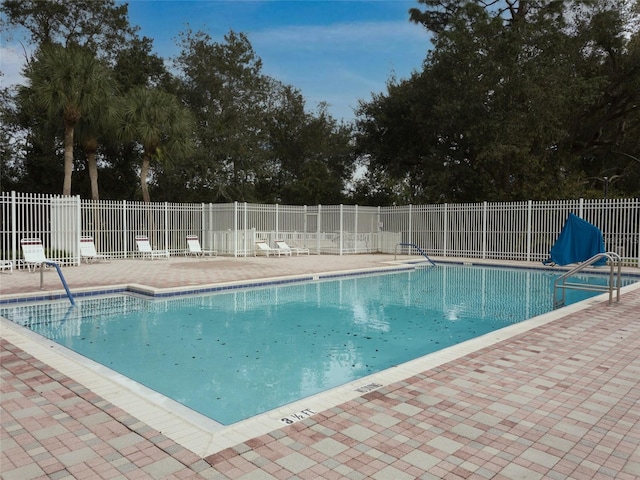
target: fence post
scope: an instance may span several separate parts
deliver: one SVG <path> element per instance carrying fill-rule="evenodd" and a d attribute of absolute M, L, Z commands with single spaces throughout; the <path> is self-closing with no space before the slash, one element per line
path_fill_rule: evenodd
<path fill-rule="evenodd" d="M 342 256 L 343 252 L 343 204 L 340 204 L 339 221 L 339 255 Z"/>
<path fill-rule="evenodd" d="M 321 254 L 321 250 L 320 248 L 321 242 L 320 238 L 321 230 L 321 204 L 318 204 L 318 209 L 316 227 L 316 248 L 319 255 Z"/>
<path fill-rule="evenodd" d="M 382 237 L 381 232 L 381 207 L 379 206 L 377 207 L 376 226 L 375 232 L 376 240 L 376 253 L 385 253 L 387 252 L 383 252 L 383 248 L 381 238 Z"/>
<path fill-rule="evenodd" d="M 169 236 L 168 227 L 168 202 L 165 201 L 164 204 L 164 249 L 169 252 L 169 247 L 168 234 Z"/>
<path fill-rule="evenodd" d="M 16 196 L 16 192 L 12 190 L 11 195 L 11 227 L 12 257 L 13 265 L 18 268 L 17 260 L 18 256 L 17 247 L 17 225 L 16 210 L 17 212 L 16 203 L 17 201 Z"/>
<path fill-rule="evenodd" d="M 247 240 L 249 228 L 248 227 L 248 203 L 244 201 L 243 206 L 244 206 L 243 211 L 244 238 L 244 242 L 243 246 L 244 252 L 244 256 L 247 257 L 248 255 L 248 251 Z M 255 234 L 253 239 L 252 237 L 252 241 L 256 240 L 255 239 Z M 255 248 L 254 244 L 251 248 Z"/>
<path fill-rule="evenodd" d="M 208 206 L 209 220 L 208 227 L 210 236 L 213 238 L 212 243 L 212 248 L 216 249 L 215 243 L 216 237 L 214 233 L 213 224 L 213 207 L 212 203 L 209 203 Z"/>
<path fill-rule="evenodd" d="M 408 240 L 407 238 L 408 243 L 415 243 L 413 242 L 412 233 L 412 204 L 409 204 L 408 207 Z"/>
<path fill-rule="evenodd" d="M 200 238 L 201 238 L 204 245 L 209 245 L 209 243 L 205 243 L 208 241 L 205 237 L 205 219 L 206 211 L 205 213 L 206 207 L 204 202 L 202 203 L 201 204 L 201 227 Z"/>
<path fill-rule="evenodd" d="M 636 223 L 636 240 L 637 238 L 636 252 L 638 252 L 636 256 L 637 264 L 636 262 L 636 267 L 640 268 L 640 223 Z"/>
<path fill-rule="evenodd" d="M 637 262 L 636 266 L 640 268 L 640 221 L 636 225 L 636 230 L 635 234 L 636 242 L 636 256 Z M 637 198 L 633 200 L 636 207 L 635 210 L 631 204 L 628 208 L 632 215 L 634 211 L 640 216 L 640 199 Z M 632 242 L 629 242 L 631 246 Z"/>
<path fill-rule="evenodd" d="M 123 252 L 124 258 L 128 258 L 128 241 L 127 243 L 128 236 L 127 213 L 126 200 L 123 200 L 122 207 L 123 241 Z"/>
<path fill-rule="evenodd" d="M 532 237 L 532 200 L 528 200 L 527 223 L 527 253 L 526 257 L 527 261 L 531 261 Z"/>
<path fill-rule="evenodd" d="M 483 203 L 483 210 L 482 243 L 482 257 L 480 257 L 484 259 L 486 258 L 487 246 L 487 203 L 485 200 Z"/>
<path fill-rule="evenodd" d="M 579 201 L 579 215 L 577 215 L 581 218 L 584 218 L 584 198 L 580 198 Z"/>
<path fill-rule="evenodd" d="M 277 240 L 280 238 L 279 235 L 279 205 L 277 202 L 275 205 L 275 234 L 276 238 L 273 240 Z"/>
<path fill-rule="evenodd" d="M 233 254 L 237 259 L 238 253 L 238 241 L 237 243 L 238 237 L 238 202 L 234 200 L 233 221 L 233 235 L 232 233 L 233 241 Z"/>
<path fill-rule="evenodd" d="M 357 253 L 358 247 L 358 206 L 357 204 L 353 207 L 355 207 L 354 214 L 354 253 Z"/>
<path fill-rule="evenodd" d="M 303 208 L 304 215 L 303 226 L 303 230 L 304 234 L 303 239 L 304 239 L 303 244 L 304 247 L 307 247 L 308 231 L 308 219 L 307 215 L 308 210 L 307 205 L 304 205 Z"/>
<path fill-rule="evenodd" d="M 77 207 L 76 230 L 76 243 L 77 253 L 76 262 L 76 266 L 81 266 L 81 255 L 79 247 L 80 243 L 80 239 L 82 234 L 82 214 L 81 210 L 82 206 L 80 195 L 77 195 L 76 198 Z"/>
<path fill-rule="evenodd" d="M 443 256 L 447 257 L 447 249 L 448 227 L 448 216 L 447 203 L 445 203 L 444 206 L 444 213 L 443 218 L 444 216 L 443 235 Z"/>

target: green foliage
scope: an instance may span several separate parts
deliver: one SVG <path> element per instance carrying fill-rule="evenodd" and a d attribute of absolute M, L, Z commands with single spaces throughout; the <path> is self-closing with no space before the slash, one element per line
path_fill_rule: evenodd
<path fill-rule="evenodd" d="M 158 186 L 163 192 L 198 201 L 223 202 L 234 201 L 303 203 L 310 201 L 341 198 L 353 164 L 350 129 L 336 124 L 322 106 L 316 115 L 307 113 L 302 95 L 294 89 L 270 78 L 262 73 L 262 63 L 245 35 L 230 31 L 221 43 L 215 42 L 205 33 L 188 31 L 182 37 L 182 50 L 175 63 L 181 72 L 180 96 L 195 115 L 197 147 L 193 155 L 178 164 L 166 166 L 158 180 Z"/>
<path fill-rule="evenodd" d="M 30 40 L 36 47 L 37 56 L 27 59 L 27 75 L 31 77 L 31 84 L 12 99 L 16 104 L 16 115 L 11 117 L 11 127 L 16 133 L 15 138 L 25 139 L 21 148 L 12 149 L 10 163 L 13 182 L 2 186 L 25 191 L 59 193 L 61 182 L 69 183 L 69 171 L 66 176 L 62 173 L 62 154 L 65 135 L 55 103 L 68 102 L 68 128 L 73 124 L 74 138 L 68 142 L 78 143 L 82 148 L 66 147 L 65 166 L 74 165 L 76 180 L 71 191 L 98 199 L 98 165 L 103 172 L 101 184 L 108 198 L 132 198 L 135 191 L 136 167 L 140 161 L 131 145 L 121 145 L 115 137 L 114 111 L 117 82 L 126 90 L 139 83 L 161 82 L 166 75 L 162 60 L 150 54 L 151 40 L 135 38 L 135 28 L 130 27 L 127 17 L 127 6 L 110 0 L 86 1 L 16 1 L 8 0 L 0 7 L 8 26 L 27 32 Z M 97 57 L 107 61 L 107 65 L 113 65 L 113 78 L 90 94 L 80 83 L 90 79 L 91 63 L 98 63 Z M 56 51 L 63 64 L 44 64 L 43 59 L 49 51 Z M 72 98 L 63 91 L 65 84 L 78 98 Z M 81 100 L 85 103 L 82 110 L 75 109 L 75 124 L 72 113 Z M 76 58 L 75 52 L 82 52 L 82 58 Z M 84 101 L 99 97 L 99 101 Z M 48 89 L 47 95 L 39 95 Z"/>
<path fill-rule="evenodd" d="M 8 27 L 26 32 L 38 55 L 28 59 L 26 73 L 31 83 L 16 92 L 3 91 L 2 128 L 2 187 L 37 192 L 57 193 L 63 181 L 63 192 L 98 198 L 154 199 L 184 201 L 238 201 L 308 203 L 333 203 L 343 201 L 354 164 L 351 126 L 337 123 L 322 104 L 314 113 L 307 112 L 302 93 L 263 74 L 262 63 L 245 34 L 229 32 L 221 42 L 215 42 L 207 33 L 187 31 L 181 36 L 182 51 L 174 61 L 180 76 L 168 74 L 163 59 L 154 54 L 151 39 L 137 37 L 127 18 L 127 5 L 110 0 L 19 0 L 6 0 L 0 8 Z"/>
<path fill-rule="evenodd" d="M 639 1 L 617 0 L 511 0 L 504 2 L 477 0 L 419 0 L 408 16 L 432 33 L 433 49 L 427 52 L 423 68 L 407 79 L 389 79 L 386 91 L 360 103 L 355 150 L 351 125 L 335 122 L 323 104 L 308 112 L 302 93 L 263 74 L 261 61 L 245 34 L 230 32 L 218 43 L 205 33 L 187 31 L 180 37 L 181 52 L 174 61 L 179 77 L 168 73 L 149 38 L 138 38 L 127 17 L 127 5 L 110 0 L 5 0 L 0 7 L 5 26 L 25 32 L 36 49 L 25 70 L 31 84 L 16 91 L 2 90 L 0 138 L 2 188 L 46 193 L 71 192 L 71 168 L 76 171 L 73 192 L 98 199 L 98 169 L 102 198 L 137 198 L 162 200 L 218 202 L 240 201 L 306 204 L 350 202 L 377 204 L 534 199 L 640 195 L 640 70 Z M 364 176 L 351 182 L 357 164 Z"/>
<path fill-rule="evenodd" d="M 261 197 L 270 202 L 279 202 L 290 204 L 340 203 L 344 197 L 345 186 L 351 176 L 354 166 L 353 150 L 350 144 L 352 133 L 350 126 L 338 123 L 327 113 L 325 105 L 320 105 L 318 111 L 313 114 L 305 111 L 302 96 L 299 92 L 289 87 L 282 86 L 279 91 L 278 100 L 266 118 L 266 129 L 270 146 L 269 157 L 271 172 L 267 182 L 260 185 Z"/>
<path fill-rule="evenodd" d="M 8 88 L 0 88 L 0 188 L 5 191 L 15 190 L 19 184 L 21 176 L 21 162 L 19 161 L 21 148 L 18 138 L 19 130 L 16 126 L 16 115 L 17 117 L 16 105 Z"/>
<path fill-rule="evenodd" d="M 121 91 L 126 92 L 132 88 L 138 86 L 147 86 L 151 87 L 166 86 L 171 83 L 171 79 L 164 65 L 163 59 L 152 53 L 153 47 L 152 40 L 146 37 L 141 38 L 134 38 L 126 44 L 124 48 L 118 50 L 115 56 L 115 63 L 113 69 L 114 77 L 118 84 Z"/>
<path fill-rule="evenodd" d="M 210 185 L 228 200 L 254 201 L 253 181 L 264 169 L 263 146 L 265 142 L 262 121 L 263 108 L 267 101 L 266 77 L 261 73 L 262 64 L 245 35 L 231 32 L 226 35 L 223 43 L 213 42 L 209 35 L 201 32 L 194 33 L 189 31 L 182 36 L 182 51 L 176 62 L 183 74 L 182 96 L 197 118 L 197 135 L 202 147 L 198 153 L 197 170 L 202 174 L 193 179 L 193 183 Z"/>
<path fill-rule="evenodd" d="M 13 190 L 29 192 L 52 193 L 60 193 L 60 186 L 64 180 L 63 161 L 60 145 L 55 141 L 56 133 L 61 130 L 60 122 L 51 123 L 33 101 L 33 97 L 28 89 L 22 89 L 15 91 L 3 90 L 0 127 L 2 147 L 1 187 L 5 191 Z"/>
<path fill-rule="evenodd" d="M 638 32 L 626 28 L 634 24 L 631 9 L 625 10 L 624 2 L 514 1 L 486 6 L 486 2 L 455 0 L 419 0 L 426 10 L 411 9 L 411 19 L 432 31 L 434 47 L 425 60 L 423 71 L 404 81 L 390 80 L 386 94 L 374 95 L 371 101 L 360 103 L 358 126 L 358 152 L 368 165 L 368 181 L 380 184 L 369 188 L 371 196 L 386 190 L 388 198 L 402 202 L 505 201 L 570 197 L 590 194 L 596 181 L 617 174 L 619 181 L 610 183 L 609 195 L 638 195 L 640 168 L 638 142 L 640 131 L 638 120 L 639 90 Z"/>
<path fill-rule="evenodd" d="M 0 6 L 0 12 L 5 16 L 7 25 L 14 28 L 20 28 L 28 34 L 31 43 L 37 46 L 56 44 L 64 46 L 81 46 L 102 58 L 109 58 L 118 51 L 119 45 L 125 44 L 136 31 L 129 25 L 127 15 L 128 8 L 126 3 L 116 4 L 115 0 L 4 0 Z"/>
<path fill-rule="evenodd" d="M 51 122 L 58 118 L 64 126 L 64 161 L 65 169 L 63 195 L 70 195 L 73 160 L 74 132 L 78 123 L 84 118 L 85 123 L 98 118 L 105 112 L 105 106 L 114 98 L 109 95 L 111 88 L 109 72 L 88 50 L 74 46 L 64 47 L 54 44 L 47 44 L 40 49 L 36 58 L 24 72 L 31 84 L 28 93 L 32 98 L 35 105 L 42 108 Z"/>
<path fill-rule="evenodd" d="M 147 185 L 147 179 L 152 160 L 167 162 L 174 158 L 189 155 L 191 147 L 192 119 L 190 114 L 179 102 L 175 96 L 160 90 L 143 87 L 135 87 L 120 99 L 118 110 L 120 116 L 118 129 L 123 141 L 137 141 L 142 147 L 142 165 L 140 175 L 140 185 L 144 202 L 150 202 L 150 197 Z"/>

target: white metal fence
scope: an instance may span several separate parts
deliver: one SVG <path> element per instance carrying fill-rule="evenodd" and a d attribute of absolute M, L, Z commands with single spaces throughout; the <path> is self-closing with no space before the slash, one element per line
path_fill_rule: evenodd
<path fill-rule="evenodd" d="M 182 255 L 186 248 L 186 235 L 198 235 L 203 249 L 217 250 L 220 255 L 240 256 L 253 255 L 256 240 L 265 240 L 273 247 L 275 240 L 286 240 L 291 246 L 306 247 L 314 254 L 394 253 L 398 243 L 413 243 L 432 256 L 539 261 L 545 260 L 570 212 L 600 227 L 608 250 L 618 252 L 628 264 L 640 266 L 640 199 L 573 200 L 536 202 L 415 205 L 387 207 L 365 207 L 354 205 L 305 206 L 250 204 L 244 203 L 208 204 L 149 203 L 122 201 L 94 201 L 71 197 L 3 192 L 0 196 L 0 249 L 1 259 L 20 265 L 20 238 L 37 237 L 43 240 L 48 258 L 66 265 L 80 264 L 79 243 L 82 235 L 93 235 L 98 252 L 117 258 L 136 257 L 135 235 L 146 234 L 154 248 L 169 250 L 172 255 Z"/>

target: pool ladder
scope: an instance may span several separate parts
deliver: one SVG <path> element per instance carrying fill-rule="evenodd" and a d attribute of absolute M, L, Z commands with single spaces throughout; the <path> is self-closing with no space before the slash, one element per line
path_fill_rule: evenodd
<path fill-rule="evenodd" d="M 554 283 L 554 309 L 559 308 L 565 305 L 566 289 L 571 289 L 589 291 L 609 292 L 609 306 L 613 301 L 613 292 L 616 291 L 616 302 L 619 302 L 621 283 L 621 260 L 619 255 L 614 252 L 608 252 L 597 254 L 558 277 Z M 567 282 L 567 278 L 592 265 L 601 259 L 606 259 L 610 269 L 609 276 L 609 281 L 607 285 L 592 285 Z M 560 291 L 560 296 L 557 295 Z"/>

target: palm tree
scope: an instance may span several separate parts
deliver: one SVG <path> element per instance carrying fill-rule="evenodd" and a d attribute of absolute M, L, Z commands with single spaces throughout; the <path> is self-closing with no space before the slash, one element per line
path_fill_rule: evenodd
<path fill-rule="evenodd" d="M 86 156 L 91 188 L 91 196 L 92 200 L 99 200 L 98 174 L 97 161 L 97 153 L 101 140 L 114 136 L 117 128 L 117 106 L 115 100 L 115 90 L 105 93 L 105 101 L 82 118 L 75 130 L 78 142 Z"/>
<path fill-rule="evenodd" d="M 175 155 L 184 155 L 189 153 L 193 131 L 193 124 L 192 119 L 187 109 L 181 105 L 175 96 L 160 90 L 143 87 L 136 87 L 129 91 L 122 99 L 122 104 L 120 108 L 121 122 L 120 132 L 124 140 L 139 142 L 142 148 L 142 164 L 140 174 L 140 184 L 144 203 L 149 203 L 150 199 L 147 182 L 152 159 L 170 158 Z"/>
<path fill-rule="evenodd" d="M 25 75 L 30 81 L 35 102 L 46 110 L 50 118 L 61 118 L 64 128 L 64 172 L 63 195 L 71 195 L 71 186 L 73 162 L 74 130 L 80 120 L 109 99 L 108 94 L 111 85 L 108 69 L 101 64 L 90 51 L 74 46 L 64 47 L 50 43 L 41 49 L 36 59 L 25 71 Z"/>

